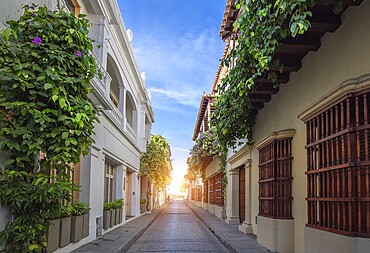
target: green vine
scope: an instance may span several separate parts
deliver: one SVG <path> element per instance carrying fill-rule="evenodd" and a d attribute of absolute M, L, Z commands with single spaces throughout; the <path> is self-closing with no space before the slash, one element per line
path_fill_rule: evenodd
<path fill-rule="evenodd" d="M 147 145 L 146 153 L 142 156 L 141 161 L 141 173 L 147 172 L 148 177 L 155 185 L 161 189 L 165 189 L 167 185 L 169 185 L 171 180 L 171 176 L 172 168 L 170 165 L 169 156 L 169 145 L 165 138 L 160 135 L 151 135 L 151 141 Z"/>
<path fill-rule="evenodd" d="M 220 95 L 217 102 L 215 111 L 212 117 L 212 122 L 221 144 L 230 147 L 234 147 L 238 144 L 236 140 L 247 139 L 248 144 L 253 144 L 253 128 L 256 118 L 253 112 L 250 100 L 248 96 L 252 89 L 260 85 L 257 81 L 260 78 L 269 78 L 273 83 L 277 84 L 277 74 L 282 72 L 283 68 L 283 64 L 279 61 L 274 59 L 275 54 L 281 45 L 283 40 L 288 37 L 296 37 L 306 32 L 310 26 L 309 17 L 313 16 L 310 10 L 315 4 L 315 0 L 278 0 L 274 1 L 266 0 L 236 0 L 236 8 L 242 10 L 241 15 L 234 24 L 234 31 L 238 36 L 237 44 L 230 51 L 223 63 L 229 70 L 228 74 L 224 77 L 221 84 L 217 87 L 217 91 Z M 344 7 L 343 1 L 337 0 L 325 0 L 323 3 L 333 5 L 334 11 L 338 13 L 342 11 Z"/>
<path fill-rule="evenodd" d="M 60 210 L 60 204 L 71 199 L 71 192 L 79 189 L 70 181 L 74 164 L 79 162 L 81 154 L 86 155 L 92 142 L 93 126 L 97 120 L 95 107 L 87 96 L 92 91 L 90 82 L 96 71 L 95 59 L 90 55 L 92 43 L 88 36 L 89 21 L 81 15 L 77 19 L 70 13 L 62 11 L 52 11 L 44 7 L 30 6 L 26 5 L 22 16 L 17 21 L 8 21 L 9 28 L 0 31 L 0 150 L 10 155 L 4 168 L 0 169 L 0 204 L 7 207 L 14 220 L 7 223 L 5 230 L 0 233 L 0 244 L 5 246 L 4 252 L 43 252 L 47 246 L 46 233 L 50 220 L 55 217 Z"/>
<path fill-rule="evenodd" d="M 226 205 L 226 198 L 227 176 L 226 166 L 227 164 L 227 157 L 228 151 L 226 146 L 219 142 L 219 138 L 217 133 L 214 127 L 211 127 L 209 130 L 201 134 L 195 141 L 194 145 L 190 151 L 190 154 L 187 163 L 188 165 L 187 174 L 191 176 L 195 176 L 200 175 L 203 181 L 207 180 L 206 179 L 205 170 L 202 170 L 203 164 L 205 159 L 211 157 L 213 159 L 217 158 L 220 160 L 219 169 L 222 173 L 222 186 L 224 193 L 224 208 Z"/>

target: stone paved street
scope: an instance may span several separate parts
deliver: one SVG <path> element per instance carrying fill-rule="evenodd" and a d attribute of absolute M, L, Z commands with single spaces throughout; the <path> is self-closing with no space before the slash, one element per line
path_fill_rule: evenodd
<path fill-rule="evenodd" d="M 181 200 L 172 200 L 170 204 L 161 214 L 142 236 L 126 251 L 130 253 L 143 252 L 164 252 L 168 253 L 173 252 L 215 252 L 219 253 L 228 252 L 222 244 L 205 226 L 194 214 L 188 206 Z"/>

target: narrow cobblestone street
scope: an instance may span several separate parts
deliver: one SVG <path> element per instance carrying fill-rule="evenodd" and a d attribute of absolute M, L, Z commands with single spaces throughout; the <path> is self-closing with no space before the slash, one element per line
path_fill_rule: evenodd
<path fill-rule="evenodd" d="M 170 204 L 161 214 L 142 236 L 131 246 L 127 252 L 133 253 L 136 252 L 190 252 L 217 252 L 219 253 L 228 252 L 218 239 L 214 236 L 186 205 L 183 200 L 173 200 Z"/>

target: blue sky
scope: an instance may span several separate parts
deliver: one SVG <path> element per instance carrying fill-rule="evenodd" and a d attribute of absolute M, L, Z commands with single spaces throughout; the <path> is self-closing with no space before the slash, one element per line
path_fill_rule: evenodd
<path fill-rule="evenodd" d="M 136 59 L 141 72 L 146 72 L 146 82 L 147 90 L 151 93 L 155 117 L 152 132 L 161 134 L 167 139 L 171 146 L 174 171 L 174 179 L 184 175 L 187 167 L 186 159 L 193 144 L 192 135 L 200 101 L 203 92 L 210 93 L 225 45 L 219 36 L 219 32 L 226 3 L 226 0 L 118 0 L 121 12 L 126 28 L 133 30 L 133 39 L 132 43 Z"/>

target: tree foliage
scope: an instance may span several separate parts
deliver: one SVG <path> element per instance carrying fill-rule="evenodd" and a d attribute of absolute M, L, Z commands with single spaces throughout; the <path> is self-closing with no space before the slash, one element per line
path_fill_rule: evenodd
<path fill-rule="evenodd" d="M 0 204 L 7 206 L 14 218 L 0 234 L 1 242 L 5 243 L 5 252 L 43 252 L 46 246 L 46 232 L 48 221 L 55 216 L 61 202 L 69 200 L 71 191 L 77 188 L 70 182 L 71 164 L 79 161 L 81 154 L 87 154 L 92 143 L 93 125 L 97 119 L 96 110 L 87 95 L 91 90 L 90 81 L 96 70 L 95 60 L 89 53 L 92 48 L 92 43 L 88 36 L 89 21 L 81 15 L 77 19 L 71 13 L 49 10 L 45 7 L 25 6 L 23 15 L 18 20 L 6 22 L 10 26 L 0 32 L 0 151 L 10 154 L 10 158 L 5 162 L 6 166 L 0 170 Z"/>
<path fill-rule="evenodd" d="M 142 156 L 141 161 L 141 173 L 147 173 L 149 181 L 150 180 L 157 186 L 162 189 L 163 189 L 170 184 L 171 178 L 172 167 L 170 163 L 169 144 L 163 136 L 159 135 L 155 135 L 151 134 L 151 141 L 147 145 L 146 153 Z"/>

